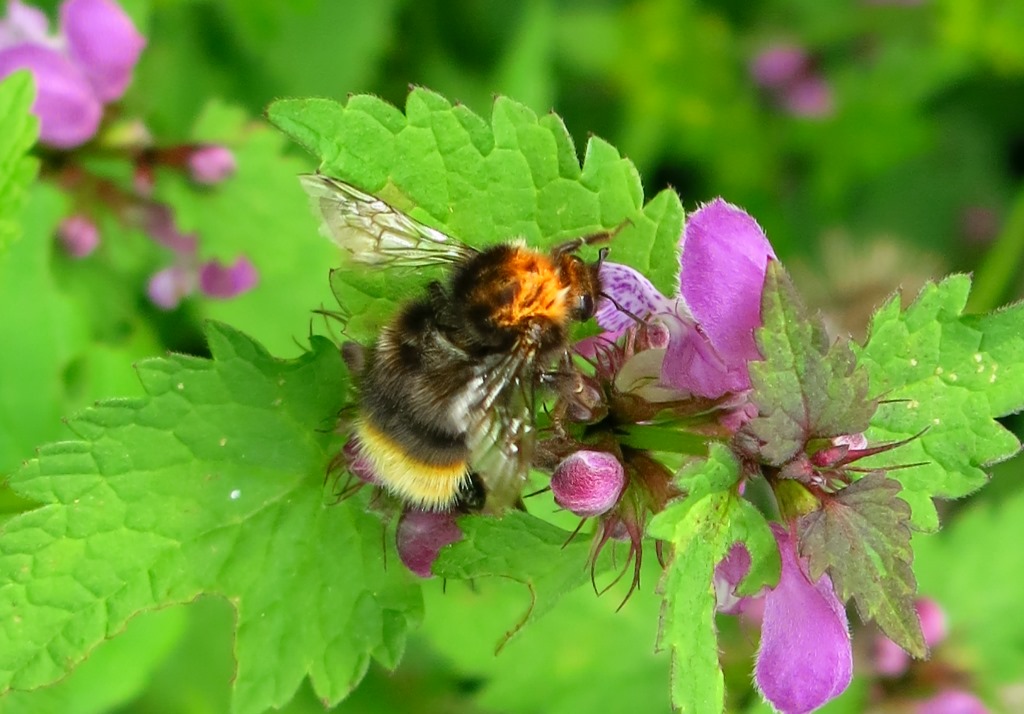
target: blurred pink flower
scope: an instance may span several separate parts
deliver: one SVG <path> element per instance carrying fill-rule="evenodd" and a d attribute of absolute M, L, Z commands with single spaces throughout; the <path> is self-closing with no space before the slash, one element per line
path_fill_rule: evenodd
<path fill-rule="evenodd" d="M 805 49 L 795 44 L 779 43 L 768 47 L 757 54 L 751 63 L 750 70 L 752 76 L 759 85 L 768 88 L 776 88 L 790 83 L 805 71 L 809 63 L 809 56 Z"/>
<path fill-rule="evenodd" d="M 91 254 L 99 244 L 100 240 L 99 229 L 89 217 L 82 214 L 75 214 L 62 220 L 57 229 L 57 235 L 68 254 L 75 258 L 82 258 Z"/>
<path fill-rule="evenodd" d="M 939 693 L 928 699 L 919 703 L 914 710 L 915 714 L 989 714 L 989 710 L 985 704 L 973 694 L 964 690 L 950 689 Z"/>
<path fill-rule="evenodd" d="M 834 113 L 835 105 L 832 86 L 816 67 L 808 50 L 794 43 L 778 43 L 767 47 L 757 54 L 750 63 L 751 78 L 772 97 L 776 103 L 792 115 L 805 118 L 819 119 L 827 117 Z"/>
<path fill-rule="evenodd" d="M 191 152 L 187 161 L 190 176 L 195 182 L 203 184 L 213 184 L 220 183 L 234 174 L 237 168 L 236 160 L 232 151 L 224 146 L 216 145 L 206 145 L 198 148 Z"/>
<path fill-rule="evenodd" d="M 253 288 L 258 283 L 258 274 L 254 265 L 246 257 L 240 257 L 230 266 L 225 266 L 216 260 L 212 260 L 202 265 L 199 271 L 199 289 L 209 297 L 222 298 L 228 298 L 236 296 Z"/>
<path fill-rule="evenodd" d="M 89 80 L 98 98 L 105 103 L 121 98 L 131 80 L 134 68 L 146 43 L 145 39 L 137 30 L 132 21 L 119 5 L 111 0 L 65 0 L 60 9 L 61 29 L 66 38 L 68 54 L 82 69 Z"/>
<path fill-rule="evenodd" d="M 834 111 L 834 99 L 831 85 L 822 76 L 814 74 L 803 77 L 783 89 L 781 95 L 783 105 L 795 116 L 811 118 L 824 118 L 830 116 Z"/>
<path fill-rule="evenodd" d="M 194 292 L 196 284 L 196 276 L 185 267 L 178 265 L 172 265 L 157 272 L 150 278 L 147 288 L 147 293 L 151 301 L 158 307 L 165 310 L 172 310 L 178 307 L 182 299 Z"/>
<path fill-rule="evenodd" d="M 37 91 L 32 111 L 40 120 L 40 141 L 56 148 L 69 149 L 81 145 L 93 137 L 98 129 L 102 115 L 102 107 L 81 70 L 62 54 L 46 46 L 26 43 L 0 49 L 0 77 L 5 77 L 18 70 L 29 70 L 34 78 Z"/>
<path fill-rule="evenodd" d="M 134 68 L 145 42 L 123 10 L 111 0 L 67 0 L 62 6 L 60 35 L 49 36 L 49 23 L 42 12 L 17 0 L 10 0 L 5 18 L 0 23 L 0 78 L 20 69 L 29 70 L 34 77 L 38 93 L 32 110 L 40 120 L 40 141 L 58 149 L 71 149 L 91 139 L 99 128 L 104 103 L 120 98 L 129 82 Z"/>

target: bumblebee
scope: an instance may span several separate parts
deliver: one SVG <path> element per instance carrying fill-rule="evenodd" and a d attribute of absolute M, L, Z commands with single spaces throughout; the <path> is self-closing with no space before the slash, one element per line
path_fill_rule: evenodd
<path fill-rule="evenodd" d="M 567 365 L 571 323 L 592 318 L 601 290 L 599 271 L 606 249 L 595 263 L 586 263 L 576 253 L 580 247 L 610 238 L 611 232 L 593 234 L 558 245 L 549 252 L 534 251 L 519 240 L 477 249 L 419 222 L 381 200 L 338 180 L 317 173 L 299 177 L 325 234 L 346 252 L 352 262 L 376 269 L 411 269 L 438 264 L 448 266 L 447 281 L 429 283 L 423 296 L 408 303 L 382 329 L 374 345 L 366 350 L 358 378 L 359 404 L 353 432 L 379 483 L 407 504 L 427 510 L 446 510 L 468 502 L 473 507 L 496 513 L 518 503 L 533 456 L 535 393 L 558 360 Z"/>

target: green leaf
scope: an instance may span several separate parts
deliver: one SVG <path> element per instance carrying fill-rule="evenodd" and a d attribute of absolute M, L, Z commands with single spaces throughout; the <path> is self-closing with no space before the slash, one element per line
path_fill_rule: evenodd
<path fill-rule="evenodd" d="M 551 610 L 561 598 L 590 579 L 590 544 L 583 538 L 570 539 L 571 533 L 524 512 L 514 511 L 499 519 L 481 516 L 469 516 L 458 521 L 465 536 L 462 540 L 443 550 L 433 567 L 434 572 L 448 579 L 471 579 L 489 576 L 507 577 L 525 584 L 529 589 L 530 603 L 526 612 L 506 634 L 498 645 L 499 650 L 527 625 L 535 621 Z M 610 557 L 600 557 L 594 573 L 600 573 L 610 565 Z"/>
<path fill-rule="evenodd" d="M 759 408 L 759 416 L 747 423 L 743 431 L 757 442 L 757 457 L 773 466 L 781 466 L 802 451 L 809 440 L 864 432 L 877 403 L 868 398 L 868 374 L 858 367 L 854 354 L 845 342 L 831 345 L 821 319 L 811 315 L 801 301 L 787 274 L 777 261 L 771 261 L 768 266 L 762 298 L 762 326 L 754 334 L 763 359 L 749 363 L 753 389 L 752 400 Z"/>
<path fill-rule="evenodd" d="M 54 229 L 67 207 L 62 196 L 52 188 L 39 184 L 31 192 L 21 215 L 26 235 L 0 255 L 0 304 L 7 306 L 0 321 L 0 344 L 17 347 L 3 352 L 0 385 L 0 474 L 10 474 L 41 442 L 59 437 L 65 397 L 62 378 L 72 359 L 84 349 L 86 337 L 81 318 L 73 302 L 59 291 L 57 280 L 51 269 Z"/>
<path fill-rule="evenodd" d="M 715 567 L 727 554 L 734 543 L 743 542 L 752 553 L 752 570 L 742 584 L 744 592 L 749 593 L 776 582 L 780 571 L 779 554 L 769 527 L 761 514 L 738 494 L 735 487 L 739 477 L 739 466 L 730 452 L 722 445 L 714 445 L 708 459 L 684 470 L 679 482 L 688 494 L 684 499 L 671 505 L 652 520 L 648 528 L 649 535 L 672 543 L 674 554 L 660 585 L 664 596 L 660 636 L 661 645 L 673 648 L 673 704 L 682 712 L 719 712 L 724 710 L 724 679 L 719 661 L 715 621 L 716 600 L 713 581 Z"/>
<path fill-rule="evenodd" d="M 854 350 L 870 376 L 871 394 L 885 401 L 872 418 L 869 441 L 901 440 L 925 432 L 892 454 L 881 455 L 862 462 L 871 469 L 896 464 L 923 464 L 891 473 L 904 486 L 900 496 L 912 505 L 912 526 L 933 532 L 938 527 L 938 518 L 931 498 L 959 498 L 977 489 L 988 480 L 984 468 L 1014 455 L 1021 448 L 1018 439 L 994 419 L 1022 410 L 1024 402 L 1024 304 L 986 315 L 964 316 L 962 312 L 971 286 L 968 276 L 959 275 L 925 287 L 912 305 L 901 312 L 898 298 L 889 302 L 874 315 L 867 344 Z"/>
<path fill-rule="evenodd" d="M 826 570 L 843 602 L 853 597 L 862 620 L 874 619 L 887 636 L 916 658 L 927 657 L 927 648 L 914 605 L 917 585 L 912 568 L 913 552 L 911 545 L 910 508 L 899 496 L 901 485 L 881 472 L 869 474 L 822 501 L 822 508 L 799 519 L 801 554 L 808 558 L 811 579 L 816 582 Z"/>
<path fill-rule="evenodd" d="M 166 657 L 181 637 L 185 622 L 184 611 L 179 607 L 144 614 L 129 622 L 124 632 L 97 648 L 83 664 L 58 684 L 31 692 L 13 691 L 0 697 L 0 714 L 35 714 L 43 711 L 82 714 L 99 714 L 116 710 L 130 702 L 143 690 L 162 660 Z"/>
<path fill-rule="evenodd" d="M 1020 567 L 1020 534 L 1024 516 L 1024 493 L 1019 487 L 1021 476 L 1019 462 L 997 467 L 995 483 L 1004 478 L 1014 490 L 999 498 L 987 498 L 989 490 L 964 508 L 937 534 L 914 537 L 915 567 L 922 594 L 936 600 L 947 614 L 950 634 L 948 645 L 957 655 L 958 660 L 969 664 L 972 673 L 990 692 L 997 686 L 1017 683 L 1024 668 L 1024 618 L 1020 618 L 1020 605 L 1024 598 L 1024 572 Z"/>
<path fill-rule="evenodd" d="M 618 597 L 596 597 L 588 586 L 567 594 L 555 609 L 511 640 L 495 658 L 493 645 L 522 610 L 524 597 L 522 585 L 499 578 L 485 578 L 470 584 L 448 582 L 447 587 L 426 587 L 426 616 L 418 637 L 428 639 L 431 652 L 461 675 L 462 680 L 481 683 L 473 695 L 481 710 L 514 714 L 576 714 L 580 712 L 669 712 L 669 656 L 654 651 L 655 629 L 660 601 L 652 586 L 660 576 L 660 567 L 652 554 L 645 562 L 642 585 L 620 610 Z"/>
<path fill-rule="evenodd" d="M 78 440 L 51 444 L 10 481 L 17 493 L 45 505 L 6 521 L 0 531 L 0 618 L 11 624 L 0 633 L 0 689 L 31 689 L 55 681 L 137 613 L 211 593 L 226 597 L 237 610 L 237 668 L 233 710 L 253 713 L 286 703 L 306 675 L 321 700 L 336 703 L 358 683 L 372 658 L 392 667 L 400 656 L 408 623 L 420 615 L 419 591 L 401 568 L 383 569 L 379 521 L 354 499 L 333 508 L 323 505 L 322 476 L 338 445 L 331 429 L 348 387 L 336 346 L 323 338 L 312 339 L 312 351 L 293 361 L 276 361 L 251 339 L 214 323 L 207 330 L 213 360 L 176 356 L 142 362 L 137 368 L 148 397 L 102 403 L 68 422 Z"/>
<path fill-rule="evenodd" d="M 19 71 L 5 78 L 0 85 L 0 252 L 20 235 L 21 229 L 17 219 L 28 186 L 35 177 L 38 169 L 38 160 L 26 154 L 36 142 L 38 130 L 38 120 L 30 111 L 35 94 L 31 75 L 26 71 Z"/>
<path fill-rule="evenodd" d="M 673 291 L 678 277 L 677 246 L 684 216 L 676 193 L 665 190 L 644 206 L 642 188 L 635 167 L 606 142 L 594 137 L 588 144 L 582 166 L 564 124 L 554 115 L 539 117 L 524 106 L 503 97 L 496 99 L 489 122 L 427 90 L 414 89 L 408 96 L 404 113 L 374 96 L 354 95 L 344 106 L 324 99 L 279 100 L 269 107 L 268 116 L 272 122 L 321 159 L 321 170 L 378 196 L 421 221 L 449 233 L 471 245 L 485 245 L 521 236 L 539 248 L 550 247 L 566 239 L 627 224 L 610 245 L 612 259 L 638 268 L 668 295 Z M 364 267 L 344 266 L 336 276 L 346 308 L 356 317 L 346 331 L 357 340 L 375 335 L 381 315 L 392 315 L 397 302 L 435 276 L 428 271 L 398 277 L 393 270 L 386 279 Z"/>

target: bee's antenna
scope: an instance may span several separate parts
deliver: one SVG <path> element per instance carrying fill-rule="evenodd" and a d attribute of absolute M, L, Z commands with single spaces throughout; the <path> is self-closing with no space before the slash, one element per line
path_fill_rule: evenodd
<path fill-rule="evenodd" d="M 631 226 L 634 225 L 631 219 L 627 218 L 611 230 L 604 230 L 570 240 L 557 246 L 552 250 L 552 254 L 557 257 L 569 253 L 573 253 L 582 247 L 610 241 L 620 233 L 627 225 Z M 602 251 L 601 261 L 607 251 Z"/>

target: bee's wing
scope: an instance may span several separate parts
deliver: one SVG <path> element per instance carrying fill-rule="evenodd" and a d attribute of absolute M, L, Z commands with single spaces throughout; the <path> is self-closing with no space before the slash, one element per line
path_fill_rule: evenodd
<path fill-rule="evenodd" d="M 531 465 L 535 438 L 534 427 L 534 368 L 535 346 L 531 344 L 519 344 L 495 365 L 491 365 L 484 379 L 480 402 L 471 412 L 470 425 L 467 431 L 467 442 L 470 452 L 469 466 L 481 477 L 485 486 L 488 509 L 500 511 L 515 505 L 521 496 Z"/>
<path fill-rule="evenodd" d="M 350 254 L 354 262 L 383 267 L 421 267 L 436 264 L 449 264 L 463 261 L 476 254 L 476 250 L 445 234 L 419 222 L 377 198 L 365 193 L 342 181 L 319 174 L 302 174 L 300 181 L 311 202 L 314 214 L 321 220 L 321 233 Z"/>

